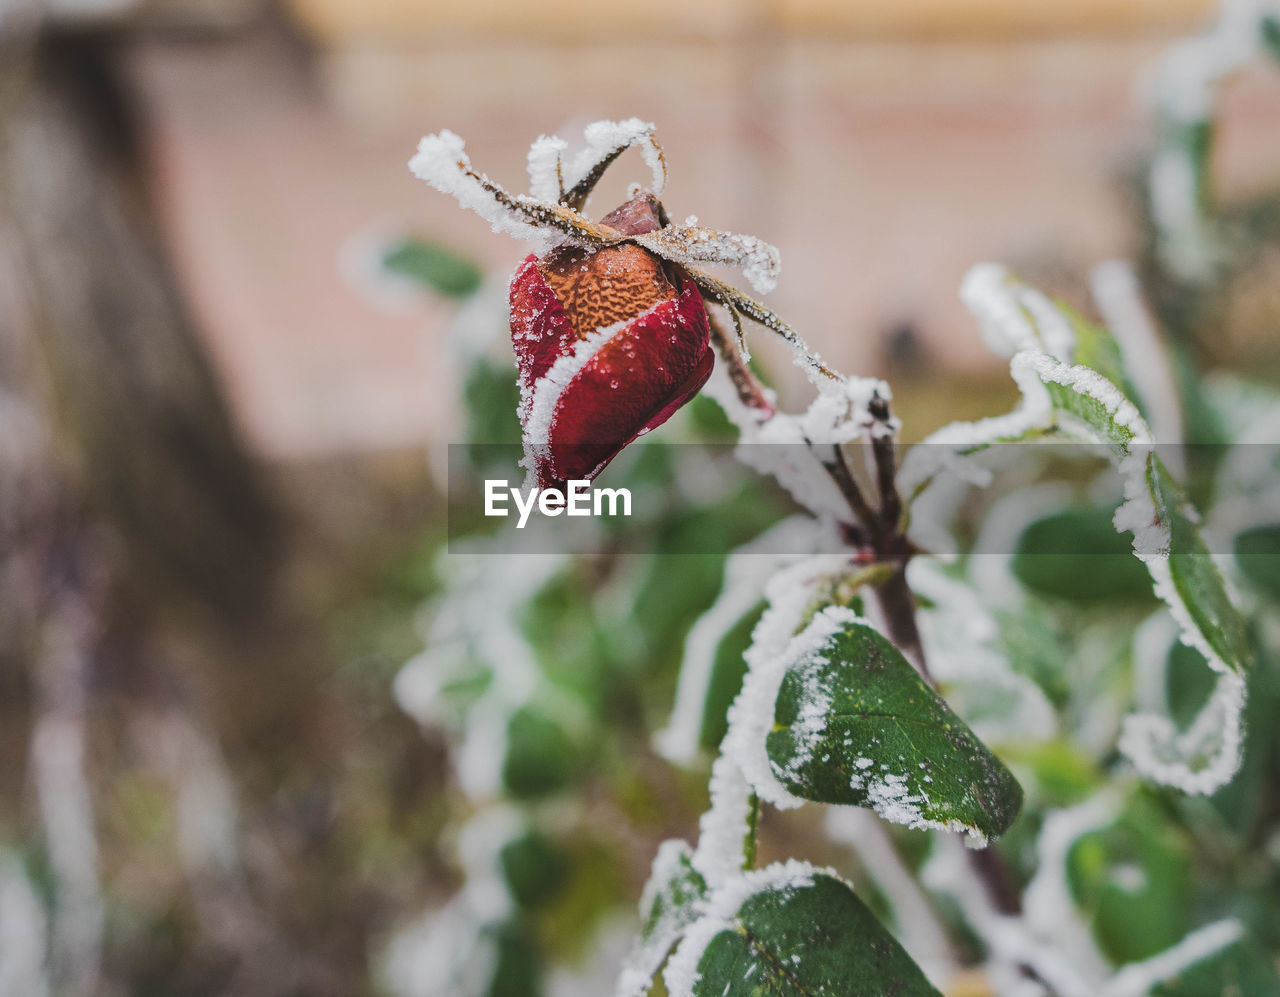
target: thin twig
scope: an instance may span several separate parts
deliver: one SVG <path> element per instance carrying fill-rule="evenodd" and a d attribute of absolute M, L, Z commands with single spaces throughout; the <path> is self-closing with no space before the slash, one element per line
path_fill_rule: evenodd
<path fill-rule="evenodd" d="M 718 354 L 725 364 L 727 372 L 742 404 L 756 413 L 761 421 L 776 415 L 776 408 L 765 388 L 743 360 L 740 353 L 732 341 L 726 334 L 718 319 L 708 310 L 707 315 L 711 333 L 711 341 Z"/>
<path fill-rule="evenodd" d="M 876 533 L 881 529 L 882 519 L 871 507 L 865 498 L 849 465 L 843 445 L 834 443 L 832 447 L 835 457 L 834 467 L 829 469 L 846 498 L 850 501 L 851 509 L 870 532 Z"/>
<path fill-rule="evenodd" d="M 871 435 L 871 444 L 877 475 L 877 483 L 881 506 L 880 515 L 885 528 L 897 533 L 903 510 L 903 504 L 896 485 L 896 442 L 892 427 L 893 421 L 888 401 L 876 393 L 868 405 L 869 412 L 878 425 Z"/>

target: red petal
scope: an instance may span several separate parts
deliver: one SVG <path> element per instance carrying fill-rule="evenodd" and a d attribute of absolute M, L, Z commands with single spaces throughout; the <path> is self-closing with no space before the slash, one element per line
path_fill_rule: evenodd
<path fill-rule="evenodd" d="M 512 276 L 509 293 L 511 334 L 521 386 L 527 391 L 545 374 L 559 357 L 572 353 L 578 340 L 567 314 L 539 269 L 536 256 L 530 254 Z"/>
<path fill-rule="evenodd" d="M 541 487 L 561 487 L 564 481 L 594 478 L 627 443 L 665 421 L 702 387 L 713 366 L 706 313 L 698 289 L 689 283 L 676 299 L 663 302 L 636 318 L 605 343 L 563 390 L 554 410 L 548 447 L 536 456 Z"/>

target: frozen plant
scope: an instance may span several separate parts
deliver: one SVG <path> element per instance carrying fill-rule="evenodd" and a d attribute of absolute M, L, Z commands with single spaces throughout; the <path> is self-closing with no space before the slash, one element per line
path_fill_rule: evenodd
<path fill-rule="evenodd" d="M 691 764 L 705 745 L 715 659 L 731 631 L 754 619 L 743 678 L 710 771 L 709 802 L 696 842 L 668 841 L 659 848 L 640 905 L 641 932 L 618 978 L 617 997 L 845 994 L 935 995 L 973 985 L 1004 997 L 1275 994 L 1275 932 L 1243 902 L 1248 857 L 1280 840 L 1277 812 L 1232 802 L 1233 780 L 1275 779 L 1273 736 L 1244 720 L 1276 706 L 1268 639 L 1278 631 L 1276 582 L 1212 503 L 1250 472 L 1229 458 L 1193 501 L 1177 444 L 1187 420 L 1183 398 L 1132 273 L 1123 262 L 1099 267 L 1092 282 L 1105 329 L 992 263 L 973 267 L 960 292 L 990 348 L 1006 357 L 1021 398 L 1012 412 L 944 428 L 902 454 L 888 385 L 836 372 L 768 308 L 697 268 L 705 263 L 735 266 L 764 294 L 778 277 L 778 252 L 755 238 L 671 224 L 659 199 L 667 167 L 652 126 L 633 120 L 589 125 L 582 153 L 544 135 L 530 149 L 530 195 L 509 194 L 473 168 L 458 137 L 446 132 L 423 139 L 413 171 L 503 231 L 536 244 L 511 281 L 511 325 L 520 383 L 526 469 L 543 488 L 598 474 L 624 448 L 704 390 L 738 427 L 740 459 L 777 479 L 807 514 L 781 523 L 790 555 L 749 546 L 730 559 L 721 596 L 691 632 L 672 720 L 654 741 L 669 759 Z M 1009 445 L 1049 445 L 1079 470 L 1053 483 L 1047 457 L 1026 488 L 977 505 L 977 538 L 939 558 L 939 493 L 970 492 L 1000 482 Z M 765 813 L 825 804 L 827 836 L 859 857 L 856 877 L 794 859 L 756 867 Z M 785 413 L 748 364 L 743 317 L 786 339 L 816 394 L 804 413 Z M 583 212 L 600 174 L 631 145 L 642 148 L 653 182 L 596 222 Z M 1044 557 L 1097 548 L 1106 572 L 1044 572 Z M 1241 866 L 1195 870 L 1228 831 Z M 1280 413 L 1280 398 L 1256 391 L 1267 425 Z M 1274 475 L 1253 471 L 1252 488 L 1274 499 Z M 1251 519 L 1247 529 L 1275 539 L 1275 521 Z M 1205 540 L 1203 523 L 1222 523 L 1228 537 Z M 1199 909 L 1187 901 L 1194 889 L 1216 898 Z"/>

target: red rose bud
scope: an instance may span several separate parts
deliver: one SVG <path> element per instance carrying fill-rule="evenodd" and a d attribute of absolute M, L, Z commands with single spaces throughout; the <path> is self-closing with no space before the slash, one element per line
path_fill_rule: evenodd
<path fill-rule="evenodd" d="M 702 388 L 713 367 L 707 316 L 697 287 L 652 253 L 632 243 L 602 248 L 559 246 L 540 258 L 530 255 L 515 272 L 510 287 L 510 323 L 521 388 L 520 418 L 524 429 L 525 462 L 540 488 L 564 488 L 565 481 L 592 479 L 631 441 L 663 423 Z M 601 223 L 631 236 L 660 228 L 660 208 L 651 195 L 641 194 L 603 218 Z"/>

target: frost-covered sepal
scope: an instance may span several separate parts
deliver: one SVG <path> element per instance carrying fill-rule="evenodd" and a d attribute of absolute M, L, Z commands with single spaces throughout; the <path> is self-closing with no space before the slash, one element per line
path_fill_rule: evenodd
<path fill-rule="evenodd" d="M 847 885 L 833 873 L 793 861 L 746 874 L 724 885 L 711 896 L 705 914 L 689 931 L 668 964 L 663 978 L 671 997 L 756 997 L 760 995 L 839 994 L 849 997 L 941 997 L 914 962 Z"/>
<path fill-rule="evenodd" d="M 978 845 L 1005 832 L 1020 811 L 1024 793 L 1012 774 L 915 671 L 900 651 L 869 624 L 844 607 L 830 606 L 819 613 L 785 650 L 786 669 L 776 698 L 773 727 L 765 742 L 773 775 L 795 796 L 820 802 L 871 807 L 885 819 L 911 827 L 963 831 Z"/>

